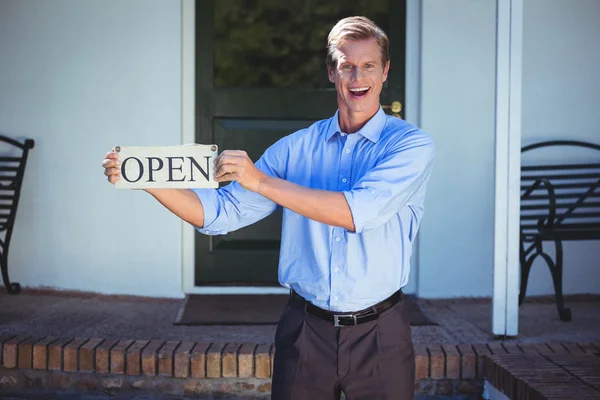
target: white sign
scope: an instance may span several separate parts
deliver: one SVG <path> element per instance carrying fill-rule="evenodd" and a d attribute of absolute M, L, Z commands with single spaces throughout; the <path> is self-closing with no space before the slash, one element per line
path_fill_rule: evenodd
<path fill-rule="evenodd" d="M 214 162 L 217 156 L 218 149 L 216 145 L 205 145 L 189 144 L 191 145 L 169 146 L 133 147 L 125 146 L 118 146 L 114 149 L 119 155 L 121 166 L 121 177 L 114 186 L 118 189 L 175 188 L 218 188 L 218 183 L 214 179 Z"/>

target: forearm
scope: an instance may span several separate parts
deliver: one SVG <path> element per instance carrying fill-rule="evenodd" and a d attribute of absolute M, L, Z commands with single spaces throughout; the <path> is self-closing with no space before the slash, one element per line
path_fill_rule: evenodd
<path fill-rule="evenodd" d="M 268 177 L 261 182 L 258 187 L 258 193 L 279 205 L 318 222 L 334 226 L 342 227 L 351 231 L 355 230 L 351 212 L 345 197 L 341 192 L 337 192 L 307 188 L 278 178 Z"/>
<path fill-rule="evenodd" d="M 146 191 L 154 197 L 165 207 L 170 211 L 185 221 L 196 227 L 201 228 L 204 226 L 204 210 L 202 204 L 197 196 L 192 190 L 186 189 L 146 189 Z"/>

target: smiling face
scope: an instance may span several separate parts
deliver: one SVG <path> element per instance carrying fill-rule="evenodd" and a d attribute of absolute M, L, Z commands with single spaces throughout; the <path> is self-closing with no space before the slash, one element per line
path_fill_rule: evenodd
<path fill-rule="evenodd" d="M 329 79 L 336 86 L 338 106 L 342 114 L 358 117 L 363 114 L 369 118 L 376 113 L 379 108 L 379 98 L 383 85 L 387 78 L 389 67 L 389 61 L 383 66 L 380 48 L 376 38 L 361 40 L 345 40 L 337 48 L 337 61 L 332 65 L 328 66 Z"/>

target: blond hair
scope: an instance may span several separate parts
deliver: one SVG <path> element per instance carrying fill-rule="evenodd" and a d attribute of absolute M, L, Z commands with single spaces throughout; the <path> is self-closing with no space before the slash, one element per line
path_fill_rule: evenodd
<path fill-rule="evenodd" d="M 344 40 L 348 40 L 355 41 L 376 38 L 378 44 L 380 48 L 381 55 L 382 67 L 386 65 L 389 60 L 389 39 L 383 30 L 368 18 L 359 16 L 345 18 L 339 21 L 331 30 L 328 36 L 327 53 L 326 64 L 333 67 L 337 64 L 337 50 L 342 44 Z"/>

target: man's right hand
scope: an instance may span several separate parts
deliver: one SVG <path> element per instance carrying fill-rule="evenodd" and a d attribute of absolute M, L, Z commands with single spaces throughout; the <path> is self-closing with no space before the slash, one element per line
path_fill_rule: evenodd
<path fill-rule="evenodd" d="M 104 168 L 104 174 L 107 176 L 108 180 L 111 184 L 115 184 L 116 181 L 120 179 L 121 175 L 121 171 L 119 157 L 118 153 L 116 153 L 114 147 L 111 151 L 106 154 L 105 158 L 102 163 L 102 167 Z"/>

